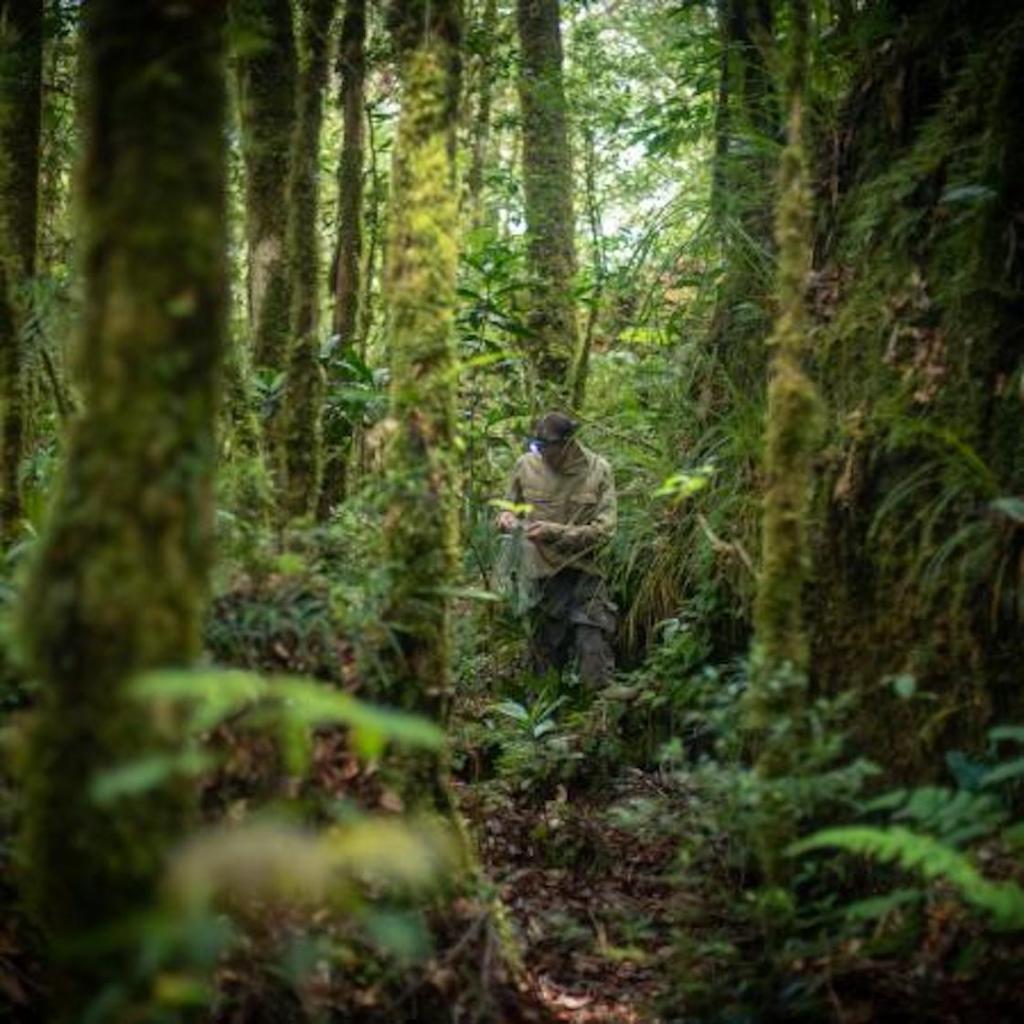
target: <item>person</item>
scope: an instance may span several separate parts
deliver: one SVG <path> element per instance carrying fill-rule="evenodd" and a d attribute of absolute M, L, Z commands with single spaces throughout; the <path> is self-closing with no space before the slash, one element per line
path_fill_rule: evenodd
<path fill-rule="evenodd" d="M 595 689 L 609 684 L 614 668 L 613 642 L 617 608 L 610 599 L 600 567 L 600 552 L 614 534 L 618 517 L 614 478 L 608 461 L 584 447 L 576 438 L 577 424 L 564 413 L 552 411 L 538 419 L 528 450 L 516 463 L 506 493 L 507 503 L 526 509 L 522 518 L 508 508 L 499 513 L 497 526 L 503 533 L 523 529 L 525 574 L 536 583 L 536 598 L 529 612 L 531 667 L 538 676 L 565 668 L 572 656 L 578 659 L 580 681 Z"/>

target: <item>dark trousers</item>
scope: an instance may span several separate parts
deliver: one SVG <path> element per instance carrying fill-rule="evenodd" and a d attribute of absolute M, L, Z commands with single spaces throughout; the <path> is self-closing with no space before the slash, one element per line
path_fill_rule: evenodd
<path fill-rule="evenodd" d="M 560 672 L 574 659 L 578 660 L 580 680 L 583 685 L 596 688 L 606 686 L 611 680 L 614 669 L 612 642 L 616 626 L 616 607 L 609 599 L 604 581 L 600 577 L 575 569 L 565 569 L 542 582 L 540 599 L 531 612 L 530 646 L 531 668 L 538 677 L 552 671 Z"/>

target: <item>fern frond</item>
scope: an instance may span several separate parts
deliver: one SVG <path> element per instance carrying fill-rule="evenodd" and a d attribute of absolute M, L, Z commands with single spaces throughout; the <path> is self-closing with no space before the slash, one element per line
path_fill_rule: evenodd
<path fill-rule="evenodd" d="M 824 830 L 790 846 L 787 852 L 791 857 L 815 850 L 835 848 L 888 863 L 894 863 L 905 870 L 913 871 L 930 880 L 943 879 L 958 889 L 967 903 L 990 914 L 999 926 L 1008 930 L 1024 929 L 1024 890 L 1012 882 L 995 882 L 981 875 L 966 855 L 930 836 L 922 835 L 901 827 L 885 829 L 866 827 L 845 827 Z"/>

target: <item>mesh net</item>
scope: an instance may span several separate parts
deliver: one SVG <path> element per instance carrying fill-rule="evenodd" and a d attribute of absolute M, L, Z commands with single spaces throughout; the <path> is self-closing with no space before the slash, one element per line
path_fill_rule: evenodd
<path fill-rule="evenodd" d="M 496 566 L 496 582 L 498 591 L 507 603 L 514 614 L 523 615 L 536 605 L 540 598 L 540 587 L 538 581 L 527 572 L 527 545 L 524 528 L 518 528 L 507 534 L 503 534 L 500 539 L 500 550 Z"/>

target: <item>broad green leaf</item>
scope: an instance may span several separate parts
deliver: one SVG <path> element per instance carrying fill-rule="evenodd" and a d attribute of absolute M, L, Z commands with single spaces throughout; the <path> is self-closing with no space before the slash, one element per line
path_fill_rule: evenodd
<path fill-rule="evenodd" d="M 139 759 L 101 773 L 95 778 L 90 788 L 92 799 L 99 804 L 107 804 L 124 797 L 138 795 L 156 788 L 174 776 L 195 776 L 211 768 L 215 763 L 215 758 L 205 753 L 194 749 L 175 754 L 155 755 Z"/>

